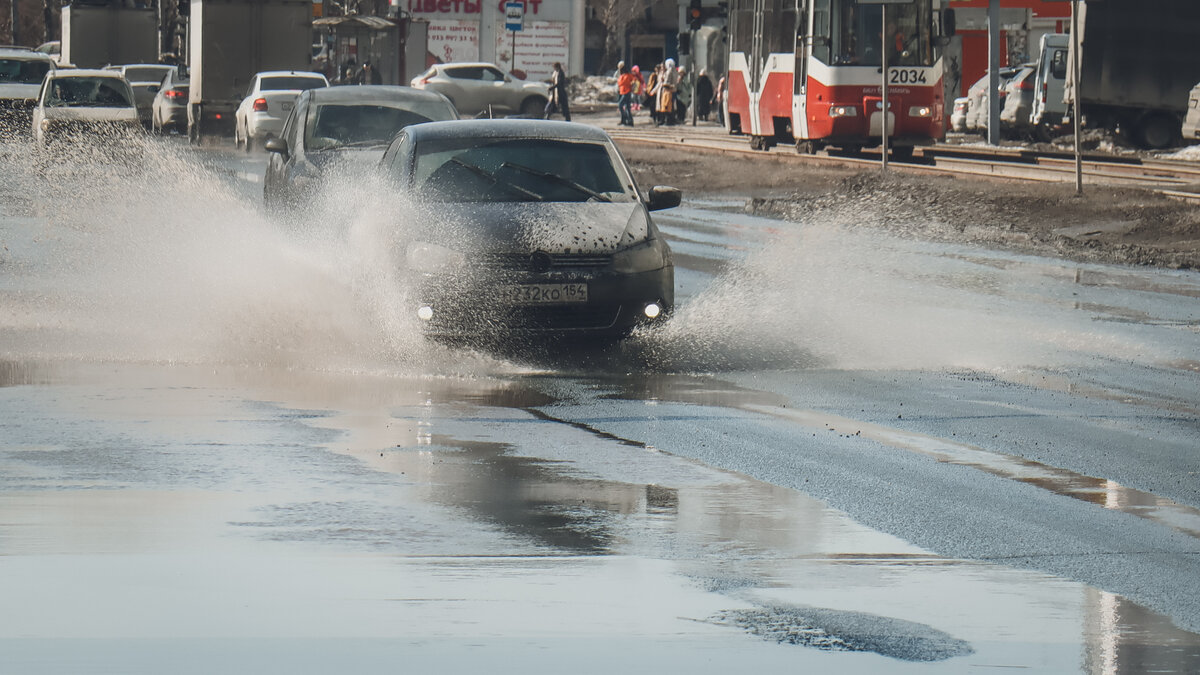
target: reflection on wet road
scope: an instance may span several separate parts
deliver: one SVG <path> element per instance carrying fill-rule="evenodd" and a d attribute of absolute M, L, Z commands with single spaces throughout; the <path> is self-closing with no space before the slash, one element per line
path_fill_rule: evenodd
<path fill-rule="evenodd" d="M 456 671 L 957 673 L 978 672 L 1190 673 L 1200 670 L 1200 549 L 1196 353 L 1200 353 L 1200 278 L 1188 273 L 1104 268 L 890 238 L 854 229 L 836 209 L 796 225 L 748 217 L 698 202 L 658 219 L 677 253 L 680 307 L 668 327 L 609 349 L 567 347 L 484 354 L 425 343 L 400 316 L 404 289 L 389 289 L 386 229 L 373 213 L 346 214 L 325 232 L 320 221 L 281 224 L 262 216 L 238 176 L 261 170 L 261 161 L 207 151 L 199 161 L 169 143 L 158 174 L 50 207 L 6 201 L 0 225 L 0 598 L 20 611 L 0 613 L 0 672 L 291 672 Z M 172 186 L 208 211 L 186 210 L 174 224 L 146 217 L 137 195 Z M 9 173 L 0 182 L 44 190 Z"/>

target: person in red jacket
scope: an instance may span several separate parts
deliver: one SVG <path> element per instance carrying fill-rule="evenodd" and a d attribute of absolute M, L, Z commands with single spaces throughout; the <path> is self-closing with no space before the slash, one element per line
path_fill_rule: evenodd
<path fill-rule="evenodd" d="M 636 79 L 625 64 L 621 63 L 617 80 L 619 98 L 618 99 L 618 108 L 620 115 L 620 120 L 619 125 L 633 127 L 633 122 L 632 107 L 633 95 Z"/>

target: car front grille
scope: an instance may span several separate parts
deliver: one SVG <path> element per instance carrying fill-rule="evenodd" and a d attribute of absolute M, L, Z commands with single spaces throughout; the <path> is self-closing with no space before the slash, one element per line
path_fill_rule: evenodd
<path fill-rule="evenodd" d="M 541 252 L 530 254 L 512 254 L 485 257 L 480 261 L 483 267 L 490 269 L 512 271 L 526 271 L 541 273 L 556 270 L 576 270 L 608 267 L 612 261 L 612 256 L 603 254 L 590 254 L 586 255 L 560 254 L 552 255 Z"/>

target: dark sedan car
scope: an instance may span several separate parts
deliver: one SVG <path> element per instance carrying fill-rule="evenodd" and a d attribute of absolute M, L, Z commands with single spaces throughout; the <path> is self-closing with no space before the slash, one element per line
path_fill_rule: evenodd
<path fill-rule="evenodd" d="M 563 122 L 511 119 L 422 124 L 408 128 L 393 141 L 381 164 L 395 185 L 415 206 L 406 220 L 408 289 L 411 308 L 428 334 L 488 342 L 529 335 L 615 337 L 627 336 L 636 326 L 663 322 L 673 308 L 674 271 L 671 252 L 648 212 L 679 205 L 680 193 L 675 188 L 657 187 L 643 196 L 610 137 L 599 128 Z"/>
<path fill-rule="evenodd" d="M 391 139 L 404 127 L 422 122 L 456 120 L 458 116 L 451 102 L 440 94 L 399 86 L 348 86 L 311 89 L 300 93 L 295 106 L 283 126 L 280 138 L 269 140 L 265 147 L 271 154 L 264 180 L 264 199 L 268 206 L 301 204 L 308 200 L 326 172 L 337 162 L 374 166 Z"/>

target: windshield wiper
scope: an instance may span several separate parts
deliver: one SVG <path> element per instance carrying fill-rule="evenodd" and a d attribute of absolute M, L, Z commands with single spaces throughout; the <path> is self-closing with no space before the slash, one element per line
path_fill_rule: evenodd
<path fill-rule="evenodd" d="M 606 202 L 613 202 L 610 198 L 574 181 L 558 175 L 538 170 L 522 165 L 509 162 L 505 162 L 500 165 L 502 168 L 507 167 L 532 175 L 543 178 L 548 179 L 576 190 L 593 198 L 599 201 Z"/>
<path fill-rule="evenodd" d="M 507 181 L 503 181 L 499 179 L 491 173 L 480 167 L 455 157 L 448 161 L 463 167 L 481 177 L 493 185 L 499 185 L 499 186 L 521 194 L 536 201 L 545 201 L 545 197 Z"/>

